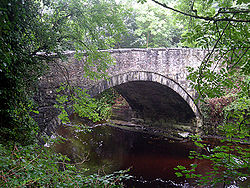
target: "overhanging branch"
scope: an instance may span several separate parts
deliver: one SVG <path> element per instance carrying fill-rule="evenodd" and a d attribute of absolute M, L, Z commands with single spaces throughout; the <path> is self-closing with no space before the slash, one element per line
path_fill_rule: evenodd
<path fill-rule="evenodd" d="M 152 1 L 161 6 L 165 8 L 181 14 L 186 16 L 191 17 L 198 19 L 200 19 L 208 21 L 216 21 L 214 22 L 221 21 L 226 21 L 230 22 L 228 21 L 237 22 L 242 22 L 249 23 L 250 21 L 250 20 L 235 19 L 231 18 L 223 18 L 207 17 L 195 15 L 190 14 L 176 9 L 168 6 L 164 3 L 161 3 L 156 0 L 152 0 Z M 228 12 L 224 11 L 218 12 L 219 13 L 249 13 L 250 11 L 250 10 L 244 10 L 242 11 L 226 11 Z"/>

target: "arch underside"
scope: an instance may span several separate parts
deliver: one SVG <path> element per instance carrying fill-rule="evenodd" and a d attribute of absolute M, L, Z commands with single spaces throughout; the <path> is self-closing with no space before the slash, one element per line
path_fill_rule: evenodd
<path fill-rule="evenodd" d="M 121 84 L 114 87 L 127 101 L 130 105 L 132 109 L 136 110 L 139 118 L 146 119 L 154 121 L 163 120 L 174 120 L 180 122 L 188 122 L 194 118 L 195 116 L 193 112 L 187 103 L 178 95 L 174 91 L 168 87 L 160 84 L 156 82 L 148 81 L 133 81 Z"/>
<path fill-rule="evenodd" d="M 109 80 L 104 80 L 100 82 L 89 90 L 91 96 L 94 96 L 98 94 L 111 87 L 116 89 L 127 101 L 130 105 L 132 109 L 136 112 L 139 118 L 148 119 L 153 121 L 166 120 L 173 120 L 176 122 L 189 122 L 194 118 L 199 116 L 199 112 L 197 107 L 190 96 L 179 84 L 172 80 L 166 77 L 156 73 L 139 71 L 135 71 L 133 72 L 129 72 L 111 77 Z"/>

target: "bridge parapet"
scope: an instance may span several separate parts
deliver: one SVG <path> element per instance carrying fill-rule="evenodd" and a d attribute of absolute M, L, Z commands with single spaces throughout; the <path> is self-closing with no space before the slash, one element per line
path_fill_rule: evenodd
<path fill-rule="evenodd" d="M 198 67 L 205 56 L 206 52 L 200 49 L 180 48 L 174 49 L 159 48 L 155 49 L 132 49 L 112 50 L 111 53 L 115 59 L 116 65 L 109 68 L 108 72 L 109 72 L 111 76 L 122 74 L 126 72 L 139 71 L 152 72 L 160 74 L 168 78 L 173 80 L 178 83 L 188 92 L 192 92 L 191 96 L 195 98 L 193 90 L 189 86 L 189 84 L 186 78 L 188 74 L 186 67 L 190 66 L 191 67 Z"/>
<path fill-rule="evenodd" d="M 198 67 L 205 56 L 206 55 L 206 51 L 200 49 L 182 48 L 171 49 L 165 48 L 153 48 L 151 49 L 122 49 L 102 50 L 105 52 L 109 52 L 114 59 L 115 65 L 109 67 L 107 71 L 110 77 L 128 72 L 139 71 L 152 72 L 160 74 L 173 80 L 177 82 L 182 85 L 182 87 L 189 91 L 190 89 L 188 82 L 186 78 L 188 74 L 186 67 Z M 65 81 L 64 76 L 68 76 L 69 80 L 72 84 L 84 86 L 88 88 L 96 83 L 95 81 L 91 81 L 87 79 L 83 76 L 84 72 L 83 66 L 84 64 L 84 60 L 78 62 L 74 57 L 74 53 L 73 51 L 66 54 L 69 58 L 67 62 L 60 62 L 59 64 L 63 66 L 62 71 L 65 67 L 68 70 L 63 75 L 58 66 L 52 64 L 50 74 L 47 75 L 45 85 L 49 80 L 53 84 L 57 84 L 63 81 Z"/>

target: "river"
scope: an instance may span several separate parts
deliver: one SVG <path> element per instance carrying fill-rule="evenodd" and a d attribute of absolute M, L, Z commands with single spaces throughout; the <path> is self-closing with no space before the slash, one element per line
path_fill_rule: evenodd
<path fill-rule="evenodd" d="M 188 158 L 189 152 L 190 150 L 194 150 L 197 148 L 190 142 L 183 142 L 172 140 L 166 138 L 140 132 L 136 132 L 105 125 L 91 127 L 91 132 L 87 132 L 74 129 L 69 126 L 62 126 L 56 131 L 68 140 L 64 143 L 58 144 L 55 147 L 57 151 L 68 156 L 74 162 L 80 162 L 88 158 L 85 162 L 81 164 L 81 168 L 88 168 L 87 174 L 96 173 L 101 170 L 107 174 L 118 170 L 130 168 L 129 174 L 134 177 L 124 183 L 126 187 L 146 188 L 167 187 L 192 187 L 192 183 L 190 179 L 181 178 L 177 178 L 174 168 L 178 165 L 182 165 L 188 167 L 193 163 L 198 164 L 198 173 L 204 173 L 209 171 L 209 162 L 203 160 L 195 161 Z"/>

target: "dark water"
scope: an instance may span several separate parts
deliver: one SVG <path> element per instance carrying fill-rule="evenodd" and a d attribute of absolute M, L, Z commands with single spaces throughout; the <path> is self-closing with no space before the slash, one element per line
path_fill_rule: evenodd
<path fill-rule="evenodd" d="M 129 173 L 134 177 L 125 183 L 126 187 L 146 188 L 167 187 L 192 187 L 193 182 L 188 179 L 180 178 L 176 178 L 174 167 L 181 165 L 188 167 L 190 164 L 194 163 L 198 164 L 198 172 L 203 174 L 209 170 L 209 165 L 207 161 L 195 161 L 188 158 L 189 151 L 197 149 L 190 143 L 182 143 L 164 139 L 141 133 L 122 130 L 117 128 L 106 126 L 97 126 L 89 133 L 78 132 L 70 130 L 70 128 L 65 128 L 61 127 L 58 131 L 58 133 L 69 139 L 65 143 L 56 145 L 56 150 L 61 153 L 67 155 L 75 162 L 80 162 L 87 158 L 89 159 L 81 164 L 81 168 L 89 168 L 88 173 L 97 173 L 101 171 L 107 174 L 118 170 L 131 168 Z"/>

